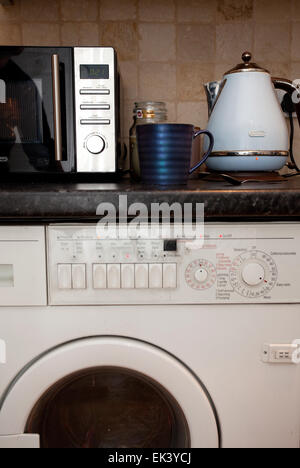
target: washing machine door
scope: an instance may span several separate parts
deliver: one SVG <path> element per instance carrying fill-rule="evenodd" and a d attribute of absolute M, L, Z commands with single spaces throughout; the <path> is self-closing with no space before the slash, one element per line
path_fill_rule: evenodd
<path fill-rule="evenodd" d="M 113 337 L 100 337 L 80 340 L 68 343 L 47 352 L 26 367 L 11 384 L 0 404 L 0 446 L 58 448 L 218 448 L 220 443 L 220 437 L 215 409 L 207 392 L 197 377 L 181 362 L 165 351 L 153 345 L 132 339 Z"/>

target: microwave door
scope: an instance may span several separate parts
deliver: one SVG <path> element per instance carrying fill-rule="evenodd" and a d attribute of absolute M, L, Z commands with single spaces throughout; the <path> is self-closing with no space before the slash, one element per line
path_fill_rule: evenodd
<path fill-rule="evenodd" d="M 49 173 L 70 172 L 74 171 L 74 142 L 73 117 L 72 50 L 68 48 L 32 48 L 0 47 L 0 85 L 1 89 L 0 116 L 0 175 L 4 173 Z"/>

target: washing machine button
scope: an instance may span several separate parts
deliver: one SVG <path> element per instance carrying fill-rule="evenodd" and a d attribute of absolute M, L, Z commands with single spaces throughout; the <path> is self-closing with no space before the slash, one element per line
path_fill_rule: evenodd
<path fill-rule="evenodd" d="M 149 287 L 149 265 L 147 264 L 139 264 L 135 265 L 135 288 L 138 289 L 148 289 Z"/>
<path fill-rule="evenodd" d="M 62 290 L 71 289 L 72 289 L 72 268 L 71 264 L 58 264 L 57 269 L 58 288 Z"/>
<path fill-rule="evenodd" d="M 107 269 L 106 265 L 102 264 L 94 264 L 93 267 L 93 288 L 96 289 L 106 289 L 107 287 Z"/>
<path fill-rule="evenodd" d="M 121 268 L 121 285 L 122 289 L 134 289 L 135 285 L 135 269 L 134 265 L 128 264 L 124 264 Z"/>
<path fill-rule="evenodd" d="M 73 264 L 72 267 L 72 285 L 73 289 L 86 289 L 86 265 L 84 264 Z"/>
<path fill-rule="evenodd" d="M 163 268 L 162 264 L 150 264 L 149 267 L 149 288 L 152 289 L 162 289 L 163 287 Z"/>
<path fill-rule="evenodd" d="M 121 265 L 119 264 L 112 264 L 107 266 L 107 283 L 108 289 L 120 289 L 121 287 Z"/>
<path fill-rule="evenodd" d="M 164 264 L 163 267 L 163 288 L 166 289 L 176 289 L 177 287 L 177 264 Z"/>

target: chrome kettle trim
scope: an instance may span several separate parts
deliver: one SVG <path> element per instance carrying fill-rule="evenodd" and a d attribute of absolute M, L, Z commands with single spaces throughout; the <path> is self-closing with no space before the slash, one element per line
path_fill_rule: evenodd
<path fill-rule="evenodd" d="M 257 68 L 253 68 L 251 69 L 242 69 L 230 71 L 224 74 L 226 75 L 223 76 L 226 76 L 230 74 L 245 73 L 264 73 L 269 75 L 271 73 L 268 71 L 263 69 Z"/>
<path fill-rule="evenodd" d="M 212 152 L 210 156 L 211 157 L 228 157 L 237 156 L 235 157 L 242 156 L 251 157 L 256 156 L 281 157 L 288 157 L 290 152 L 286 151 L 255 151 L 251 150 L 247 151 L 248 150 L 244 151 L 228 151 Z"/>
<path fill-rule="evenodd" d="M 216 81 L 207 83 L 203 85 L 206 93 L 208 104 L 208 116 L 210 117 L 218 101 L 227 82 L 226 78 L 221 81 Z"/>
<path fill-rule="evenodd" d="M 252 53 L 245 51 L 242 56 L 243 63 L 238 64 L 237 66 L 225 73 L 225 76 L 233 73 L 246 72 L 261 72 L 265 73 L 270 74 L 270 72 L 257 64 L 253 62 L 251 62 L 252 58 Z"/>

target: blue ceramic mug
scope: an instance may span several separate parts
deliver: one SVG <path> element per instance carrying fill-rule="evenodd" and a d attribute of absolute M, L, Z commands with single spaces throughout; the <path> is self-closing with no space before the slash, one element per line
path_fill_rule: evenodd
<path fill-rule="evenodd" d="M 214 145 L 214 139 L 212 134 L 206 130 L 202 130 L 195 132 L 193 125 L 185 124 L 175 124 L 163 123 L 161 124 L 146 124 L 137 126 L 137 141 L 140 161 L 141 175 L 142 183 L 153 185 L 183 185 L 187 184 L 189 175 L 198 169 L 207 159 L 211 153 Z M 198 164 L 191 168 L 192 146 L 194 139 L 203 134 L 207 135 L 210 141 L 208 150 Z"/>

